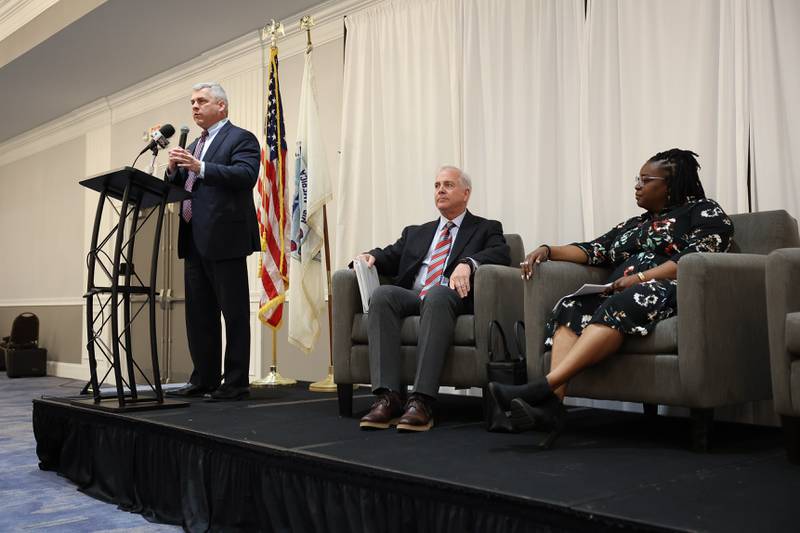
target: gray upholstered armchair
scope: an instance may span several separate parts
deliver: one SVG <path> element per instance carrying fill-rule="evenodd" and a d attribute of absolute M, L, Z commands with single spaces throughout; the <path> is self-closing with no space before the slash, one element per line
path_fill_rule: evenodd
<path fill-rule="evenodd" d="M 800 463 L 800 248 L 778 249 L 768 256 L 766 281 L 773 398 L 776 412 L 780 415 L 786 439 L 787 455 L 792 462 Z"/>
<path fill-rule="evenodd" d="M 735 231 L 732 253 L 700 253 L 688 255 L 681 260 L 678 275 L 678 315 L 661 321 L 649 336 L 626 339 L 618 353 L 587 369 L 570 381 L 566 391 L 569 396 L 645 403 L 645 412 L 652 412 L 658 404 L 688 407 L 691 411 L 693 448 L 706 450 L 714 408 L 770 398 L 771 392 L 765 294 L 766 255 L 774 249 L 800 245 L 796 220 L 783 210 L 756 213 L 732 215 Z M 547 374 L 550 366 L 550 352 L 544 350 L 545 322 L 558 299 L 580 287 L 584 283 L 603 283 L 610 272 L 604 269 L 563 262 L 546 262 L 539 266 L 533 278 L 525 283 L 525 313 L 529 377 Z"/>
<path fill-rule="evenodd" d="M 493 265 L 482 265 L 475 272 L 474 288 L 475 292 L 474 315 L 461 315 L 457 319 L 453 345 L 442 372 L 441 385 L 457 387 L 484 387 L 486 383 L 486 363 L 488 359 L 488 329 L 491 320 L 498 320 L 506 331 L 510 331 L 514 322 L 523 319 L 523 294 L 519 268 Z M 339 411 L 342 416 L 352 416 L 353 384 L 370 382 L 366 316 L 363 312 L 355 272 L 345 268 L 334 273 L 332 284 L 333 308 L 333 343 L 334 375 L 339 396 Z M 404 381 L 412 384 L 416 366 L 416 345 L 418 334 L 419 316 L 405 318 L 401 330 Z M 507 233 L 505 237 L 510 248 L 511 264 L 518 265 L 525 256 L 521 236 Z"/>

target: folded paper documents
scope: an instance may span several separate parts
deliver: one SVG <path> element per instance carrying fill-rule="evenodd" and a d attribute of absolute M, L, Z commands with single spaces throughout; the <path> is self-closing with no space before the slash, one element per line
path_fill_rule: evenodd
<path fill-rule="evenodd" d="M 555 310 L 561 303 L 564 299 L 569 298 L 586 295 L 606 292 L 610 290 L 613 284 L 612 282 L 607 284 L 585 284 L 576 291 L 570 294 L 564 296 L 558 300 L 553 309 Z"/>
<path fill-rule="evenodd" d="M 378 268 L 368 266 L 366 262 L 356 259 L 353 263 L 353 267 L 356 274 L 358 284 L 362 302 L 363 312 L 368 314 L 369 306 L 369 302 L 374 291 L 380 284 L 377 269 Z"/>

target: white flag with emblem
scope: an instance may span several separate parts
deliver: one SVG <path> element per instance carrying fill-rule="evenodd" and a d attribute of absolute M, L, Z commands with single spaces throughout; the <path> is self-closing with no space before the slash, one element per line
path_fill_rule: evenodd
<path fill-rule="evenodd" d="M 332 197 L 326 157 L 319 126 L 312 61 L 312 53 L 310 47 L 305 56 L 305 66 L 301 90 L 295 159 L 295 190 L 292 204 L 291 241 L 289 272 L 289 302 L 288 341 L 307 353 L 311 351 L 319 335 L 319 315 L 325 308 L 326 279 L 323 255 L 323 207 Z"/>

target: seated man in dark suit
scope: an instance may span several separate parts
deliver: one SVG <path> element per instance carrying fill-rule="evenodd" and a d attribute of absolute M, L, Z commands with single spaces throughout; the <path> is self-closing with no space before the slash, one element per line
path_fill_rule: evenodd
<path fill-rule="evenodd" d="M 368 333 L 371 383 L 377 399 L 360 423 L 361 429 L 386 429 L 396 424 L 399 431 L 426 431 L 433 426 L 432 408 L 438 392 L 440 375 L 453 338 L 457 314 L 473 313 L 472 282 L 475 270 L 482 264 L 510 265 L 510 254 L 500 222 L 475 216 L 466 210 L 471 192 L 471 179 L 457 167 L 445 166 L 440 169 L 435 181 L 435 204 L 441 215 L 438 219 L 421 225 L 405 227 L 399 240 L 386 248 L 376 248 L 355 258 L 376 266 L 381 275 L 393 277 L 393 284 L 380 286 L 372 295 L 368 315 Z M 404 408 L 400 400 L 401 351 L 400 329 L 403 317 L 421 315 L 417 348 L 417 368 L 413 391 Z"/>
<path fill-rule="evenodd" d="M 186 149 L 177 147 L 170 150 L 166 179 L 192 192 L 192 199 L 182 202 L 179 217 L 178 257 L 185 259 L 186 326 L 189 348 L 194 368 L 187 386 L 166 394 L 186 397 L 201 396 L 209 392 L 214 400 L 239 400 L 249 395 L 250 324 L 249 315 L 249 292 L 246 257 L 254 251 L 260 250 L 259 233 L 252 192 L 258 177 L 260 158 L 259 143 L 253 134 L 228 122 L 228 99 L 222 87 L 215 83 L 201 83 L 193 87 L 191 102 L 194 121 L 202 129 L 201 136 Z M 226 342 L 224 365 L 224 384 L 220 385 L 221 369 L 221 328 L 220 311 L 225 320 Z"/>

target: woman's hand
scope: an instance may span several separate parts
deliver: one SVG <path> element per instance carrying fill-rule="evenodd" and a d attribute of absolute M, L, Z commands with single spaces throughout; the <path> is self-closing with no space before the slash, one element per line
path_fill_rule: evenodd
<path fill-rule="evenodd" d="M 550 249 L 546 246 L 540 246 L 526 256 L 524 261 L 520 263 L 521 271 L 521 278 L 524 280 L 530 279 L 533 274 L 536 265 L 549 259 L 550 253 Z"/>
<path fill-rule="evenodd" d="M 633 274 L 633 275 L 622 276 L 613 282 L 611 289 L 612 292 L 619 292 L 623 291 L 628 288 L 641 282 L 641 281 L 637 275 Z"/>

